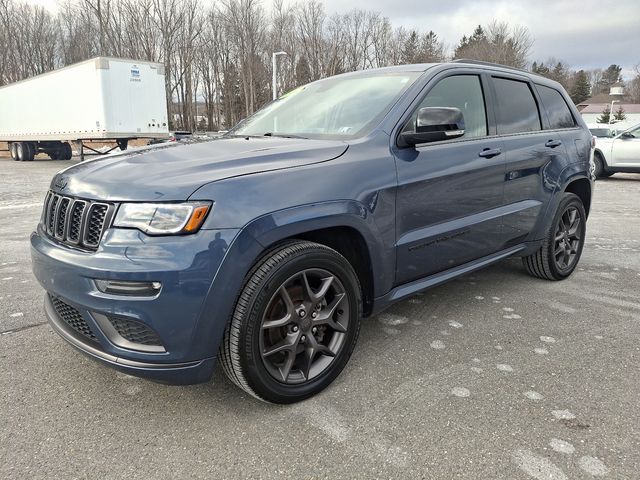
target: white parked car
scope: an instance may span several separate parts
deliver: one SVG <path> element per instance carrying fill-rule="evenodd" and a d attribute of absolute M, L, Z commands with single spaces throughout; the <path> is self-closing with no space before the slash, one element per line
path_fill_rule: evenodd
<path fill-rule="evenodd" d="M 594 171 L 595 176 L 600 178 L 610 176 L 618 172 L 635 172 L 640 173 L 640 124 L 620 132 L 611 137 L 596 137 L 594 157 L 594 162 L 595 166 Z"/>

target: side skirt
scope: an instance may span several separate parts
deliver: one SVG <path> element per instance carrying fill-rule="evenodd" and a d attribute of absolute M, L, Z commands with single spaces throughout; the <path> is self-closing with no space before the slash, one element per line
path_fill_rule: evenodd
<path fill-rule="evenodd" d="M 375 315 L 393 304 L 418 292 L 446 282 L 465 274 L 482 268 L 523 251 L 527 248 L 527 244 L 520 244 L 445 271 L 398 286 L 383 296 L 375 299 L 373 309 L 371 315 Z"/>

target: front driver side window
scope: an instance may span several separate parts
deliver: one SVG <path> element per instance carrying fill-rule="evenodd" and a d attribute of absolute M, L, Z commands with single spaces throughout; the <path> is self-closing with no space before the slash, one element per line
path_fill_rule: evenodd
<path fill-rule="evenodd" d="M 418 109 L 425 107 L 454 107 L 459 109 L 463 114 L 465 125 L 465 133 L 461 138 L 474 138 L 487 136 L 487 122 L 484 98 L 480 78 L 476 75 L 454 75 L 442 80 L 432 88 L 413 113 L 409 121 L 402 131 L 414 131 Z"/>

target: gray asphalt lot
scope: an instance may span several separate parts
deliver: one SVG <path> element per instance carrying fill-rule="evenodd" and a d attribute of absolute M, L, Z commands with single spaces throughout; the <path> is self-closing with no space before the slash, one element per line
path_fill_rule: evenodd
<path fill-rule="evenodd" d="M 123 375 L 90 360 L 73 350 L 44 323 L 43 292 L 31 274 L 28 238 L 40 215 L 42 202 L 52 175 L 71 162 L 43 160 L 20 163 L 0 158 L 0 478 L 314 478 L 543 479 L 640 479 L 640 175 L 620 174 L 599 182 L 588 226 L 588 239 L 579 269 L 568 281 L 553 283 L 529 278 L 515 258 L 413 297 L 364 323 L 356 352 L 338 380 L 318 397 L 294 406 L 265 405 L 240 392 L 217 370 L 212 383 L 188 387 L 165 386 Z"/>

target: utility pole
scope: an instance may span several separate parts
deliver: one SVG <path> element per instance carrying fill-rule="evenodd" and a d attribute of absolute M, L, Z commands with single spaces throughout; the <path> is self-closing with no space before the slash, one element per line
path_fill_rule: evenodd
<path fill-rule="evenodd" d="M 272 84 L 273 100 L 277 100 L 277 56 L 282 55 L 287 55 L 287 52 L 282 51 L 272 53 Z"/>

